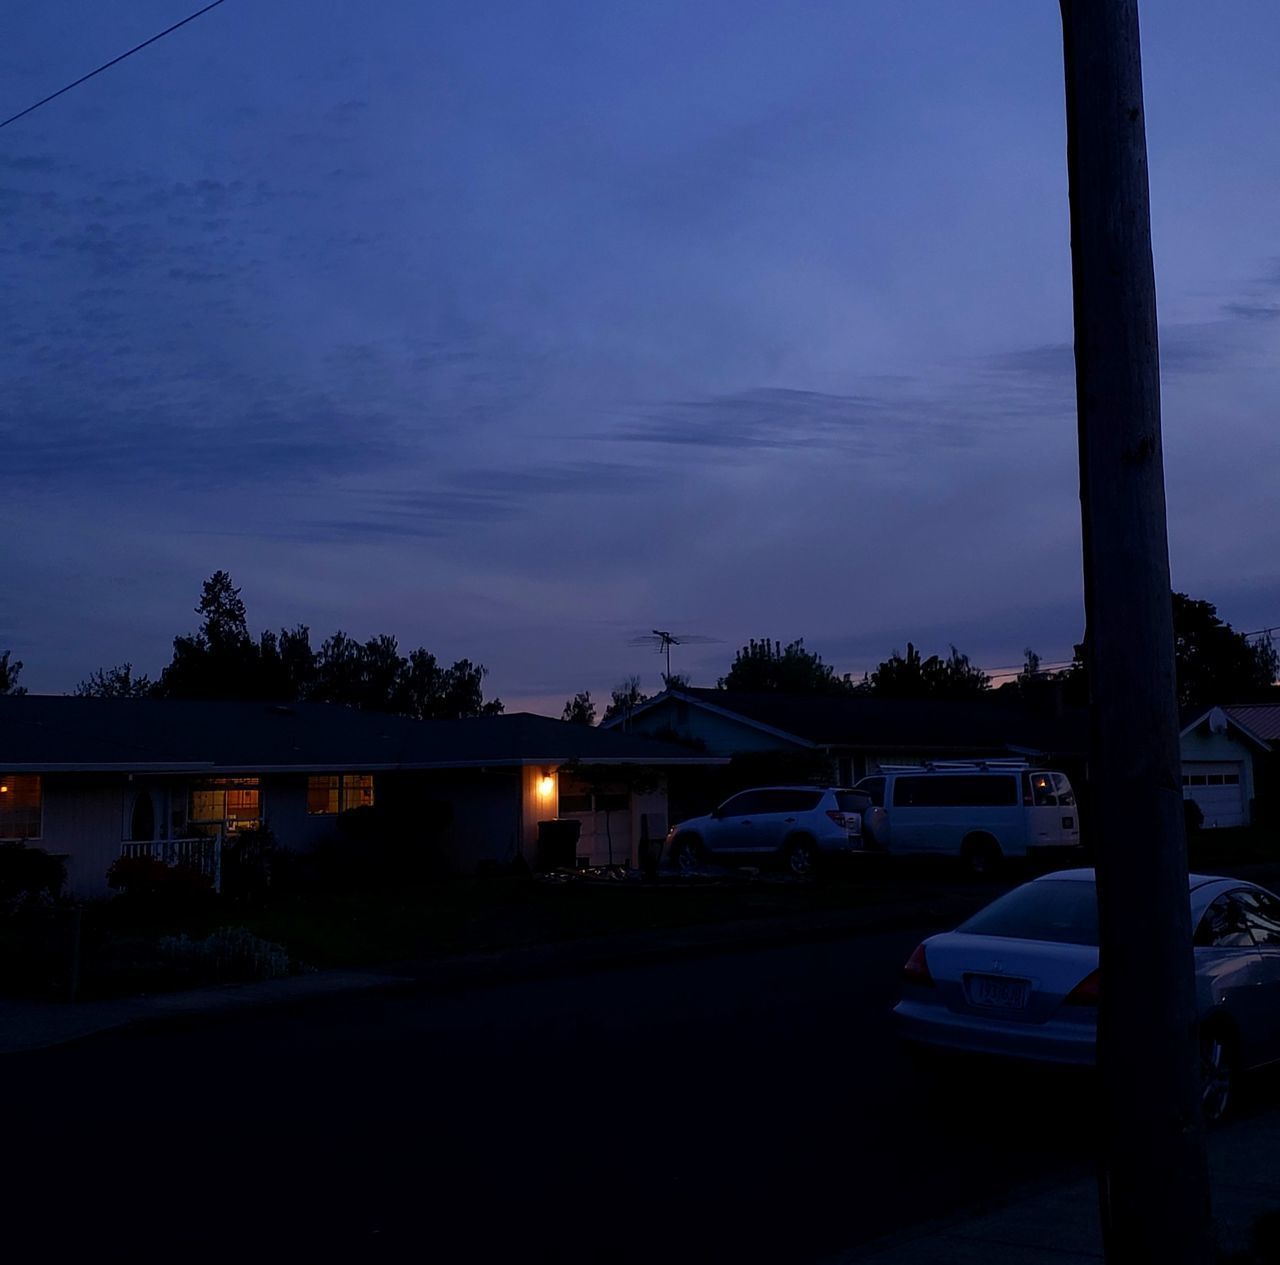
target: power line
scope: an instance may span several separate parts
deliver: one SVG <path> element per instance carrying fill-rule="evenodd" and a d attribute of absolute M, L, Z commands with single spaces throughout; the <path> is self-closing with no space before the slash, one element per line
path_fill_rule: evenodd
<path fill-rule="evenodd" d="M 213 0 L 209 4 L 185 18 L 100 66 L 60 89 L 36 102 L 18 113 L 0 122 L 0 129 L 22 118 L 44 105 L 145 48 L 220 5 L 225 0 Z"/>

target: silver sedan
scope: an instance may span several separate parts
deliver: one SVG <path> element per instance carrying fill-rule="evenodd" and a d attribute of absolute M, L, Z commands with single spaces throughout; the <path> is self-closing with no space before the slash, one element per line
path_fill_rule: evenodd
<path fill-rule="evenodd" d="M 1098 930 L 1094 871 L 1082 869 L 1044 875 L 1001 897 L 952 932 L 935 935 L 917 947 L 904 967 L 904 997 L 895 1009 L 902 1036 L 913 1042 L 932 1047 L 1056 1063 L 1090 1065 L 1095 1061 L 1098 972 Z M 1254 884 L 1222 877 L 1191 875 L 1190 893 L 1206 1119 L 1219 1119 L 1230 1107 L 1238 1072 L 1280 1059 L 1280 898 Z"/>

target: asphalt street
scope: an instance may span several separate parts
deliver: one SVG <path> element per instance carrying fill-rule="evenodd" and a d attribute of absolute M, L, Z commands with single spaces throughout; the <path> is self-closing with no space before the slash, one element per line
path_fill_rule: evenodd
<path fill-rule="evenodd" d="M 110 1034 L 74 1045 L 6 1059 L 5 1200 L 44 1247 L 122 1252 L 234 1251 L 247 1261 L 297 1253 L 364 1259 L 555 1262 L 724 1261 L 809 1262 L 927 1218 L 979 1205 L 1022 1183 L 1088 1169 L 1092 1134 L 1090 1082 L 1076 1074 L 954 1072 L 940 1081 L 919 1072 L 894 1044 L 889 1017 L 901 963 L 923 933 L 910 931 L 435 996 L 373 997 L 178 1029 Z"/>

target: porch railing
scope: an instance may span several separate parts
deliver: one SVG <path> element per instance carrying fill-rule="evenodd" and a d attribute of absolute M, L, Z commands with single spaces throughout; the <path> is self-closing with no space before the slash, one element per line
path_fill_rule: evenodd
<path fill-rule="evenodd" d="M 219 835 L 143 841 L 126 841 L 121 844 L 121 856 L 126 858 L 151 857 L 167 865 L 188 867 L 212 878 L 215 891 L 220 891 L 223 836 Z"/>

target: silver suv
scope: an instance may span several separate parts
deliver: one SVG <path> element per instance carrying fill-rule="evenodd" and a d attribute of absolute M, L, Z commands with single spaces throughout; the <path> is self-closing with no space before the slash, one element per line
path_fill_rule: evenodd
<path fill-rule="evenodd" d="M 867 792 L 844 788 L 785 786 L 745 790 L 731 797 L 710 814 L 673 825 L 667 836 L 667 856 L 678 871 L 689 872 L 706 861 L 727 857 L 780 857 L 794 876 L 811 875 L 823 855 L 862 850 L 862 817 L 872 802 Z"/>

